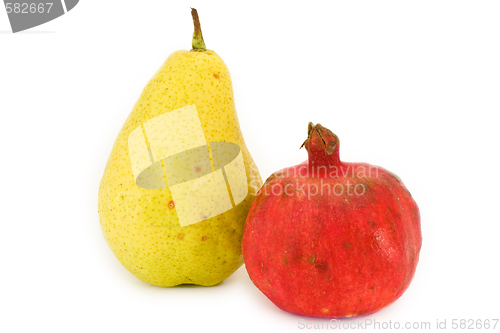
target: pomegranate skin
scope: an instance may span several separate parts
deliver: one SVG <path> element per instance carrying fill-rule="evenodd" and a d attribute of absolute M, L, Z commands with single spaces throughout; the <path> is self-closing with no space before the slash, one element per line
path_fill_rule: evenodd
<path fill-rule="evenodd" d="M 320 125 L 309 124 L 308 138 L 304 143 L 310 158 L 302 164 L 281 170 L 268 178 L 258 193 L 251 207 L 245 224 L 242 248 L 246 268 L 253 283 L 277 306 L 283 310 L 300 315 L 316 317 L 341 318 L 370 314 L 379 310 L 398 299 L 409 286 L 415 273 L 422 241 L 419 210 L 411 195 L 399 178 L 387 170 L 364 163 L 345 163 L 340 161 L 338 152 L 339 142 L 335 134 Z"/>

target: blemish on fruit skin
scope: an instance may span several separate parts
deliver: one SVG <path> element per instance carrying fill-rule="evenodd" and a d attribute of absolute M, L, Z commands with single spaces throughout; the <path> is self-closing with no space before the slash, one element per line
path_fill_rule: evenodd
<path fill-rule="evenodd" d="M 201 239 L 202 241 L 206 241 L 208 237 L 207 236 L 203 236 Z"/>
<path fill-rule="evenodd" d="M 203 212 L 200 213 L 201 220 L 205 220 L 209 218 L 211 216 L 211 212 L 210 212 L 206 214 Z"/>
<path fill-rule="evenodd" d="M 344 243 L 342 244 L 344 248 L 350 248 L 351 247 L 351 243 Z"/>
<path fill-rule="evenodd" d="M 201 171 L 201 167 L 200 166 L 196 166 L 194 169 L 194 170 L 196 173 L 200 173 Z"/>
<path fill-rule="evenodd" d="M 171 209 L 175 208 L 175 204 L 173 200 L 168 203 L 168 208 Z"/>
<path fill-rule="evenodd" d="M 320 271 L 326 271 L 328 267 L 328 265 L 326 261 L 315 261 L 314 265 L 316 269 L 318 269 Z"/>
<path fill-rule="evenodd" d="M 181 240 L 183 239 L 185 235 L 183 234 L 185 233 L 179 233 L 177 236 L 178 239 Z"/>
<path fill-rule="evenodd" d="M 218 80 L 219 78 L 220 80 L 220 75 L 215 73 L 214 72 L 213 77 Z"/>
<path fill-rule="evenodd" d="M 283 262 L 286 266 L 288 263 L 288 259 L 285 257 L 283 261 Z"/>
<path fill-rule="evenodd" d="M 323 308 L 321 309 L 322 313 L 328 313 L 329 311 L 329 309 L 327 308 Z"/>
<path fill-rule="evenodd" d="M 314 264 L 315 260 L 315 256 L 312 256 L 308 258 L 309 263 Z"/>

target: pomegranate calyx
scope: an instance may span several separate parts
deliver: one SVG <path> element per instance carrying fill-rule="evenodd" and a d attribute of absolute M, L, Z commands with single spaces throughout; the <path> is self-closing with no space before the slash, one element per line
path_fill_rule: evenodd
<path fill-rule="evenodd" d="M 323 144 L 325 153 L 330 156 L 335 150 L 337 146 L 338 141 L 338 137 L 332 132 L 328 129 L 324 127 L 319 123 L 315 125 L 311 122 L 309 122 L 308 127 L 308 136 L 300 148 L 305 147 L 310 153 L 310 149 L 311 135 L 313 134 L 317 134 Z"/>
<path fill-rule="evenodd" d="M 339 139 L 333 132 L 319 124 L 314 125 L 310 122 L 308 125 L 308 137 L 303 144 L 308 153 L 309 167 L 311 170 L 320 166 L 335 166 L 340 167 L 342 164 L 339 157 Z"/>

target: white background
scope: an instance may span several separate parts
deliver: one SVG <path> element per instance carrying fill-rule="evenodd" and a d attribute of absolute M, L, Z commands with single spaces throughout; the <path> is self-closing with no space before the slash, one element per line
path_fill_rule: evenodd
<path fill-rule="evenodd" d="M 301 317 L 278 310 L 252 283 L 243 267 L 217 287 L 158 288 L 139 281 L 119 264 L 105 242 L 100 229 L 97 208 L 98 186 L 113 142 L 145 84 L 172 51 L 189 49 L 193 30 L 189 6 L 198 8 L 207 47 L 216 51 L 225 61 L 232 75 L 238 116 L 247 144 L 265 180 L 274 171 L 306 160 L 306 151 L 298 149 L 306 137 L 307 122 L 320 122 L 341 137 L 341 159 L 380 165 L 400 175 L 421 209 L 423 245 L 416 275 L 409 289 L 396 303 L 371 316 L 360 318 L 388 322 L 432 322 L 447 319 L 448 330 L 452 319 L 500 319 L 499 163 L 500 59 L 500 1 L 325 1 L 279 2 L 159 1 L 82 1 L 65 16 L 22 33 L 12 34 L 5 11 L 0 7 L 1 214 L 0 237 L 0 332 L 298 332 Z"/>

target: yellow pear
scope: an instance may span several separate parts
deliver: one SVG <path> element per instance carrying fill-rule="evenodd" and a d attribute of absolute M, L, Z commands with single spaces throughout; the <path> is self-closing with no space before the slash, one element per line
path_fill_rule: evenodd
<path fill-rule="evenodd" d="M 147 84 L 115 141 L 100 184 L 98 208 L 102 231 L 109 246 L 123 266 L 141 280 L 157 286 L 173 286 L 181 284 L 214 285 L 224 280 L 242 265 L 241 241 L 245 219 L 256 192 L 263 182 L 243 139 L 236 113 L 230 74 L 222 59 L 213 51 L 205 49 L 197 12 L 193 8 L 192 13 L 195 26 L 192 50 L 173 52 Z"/>

